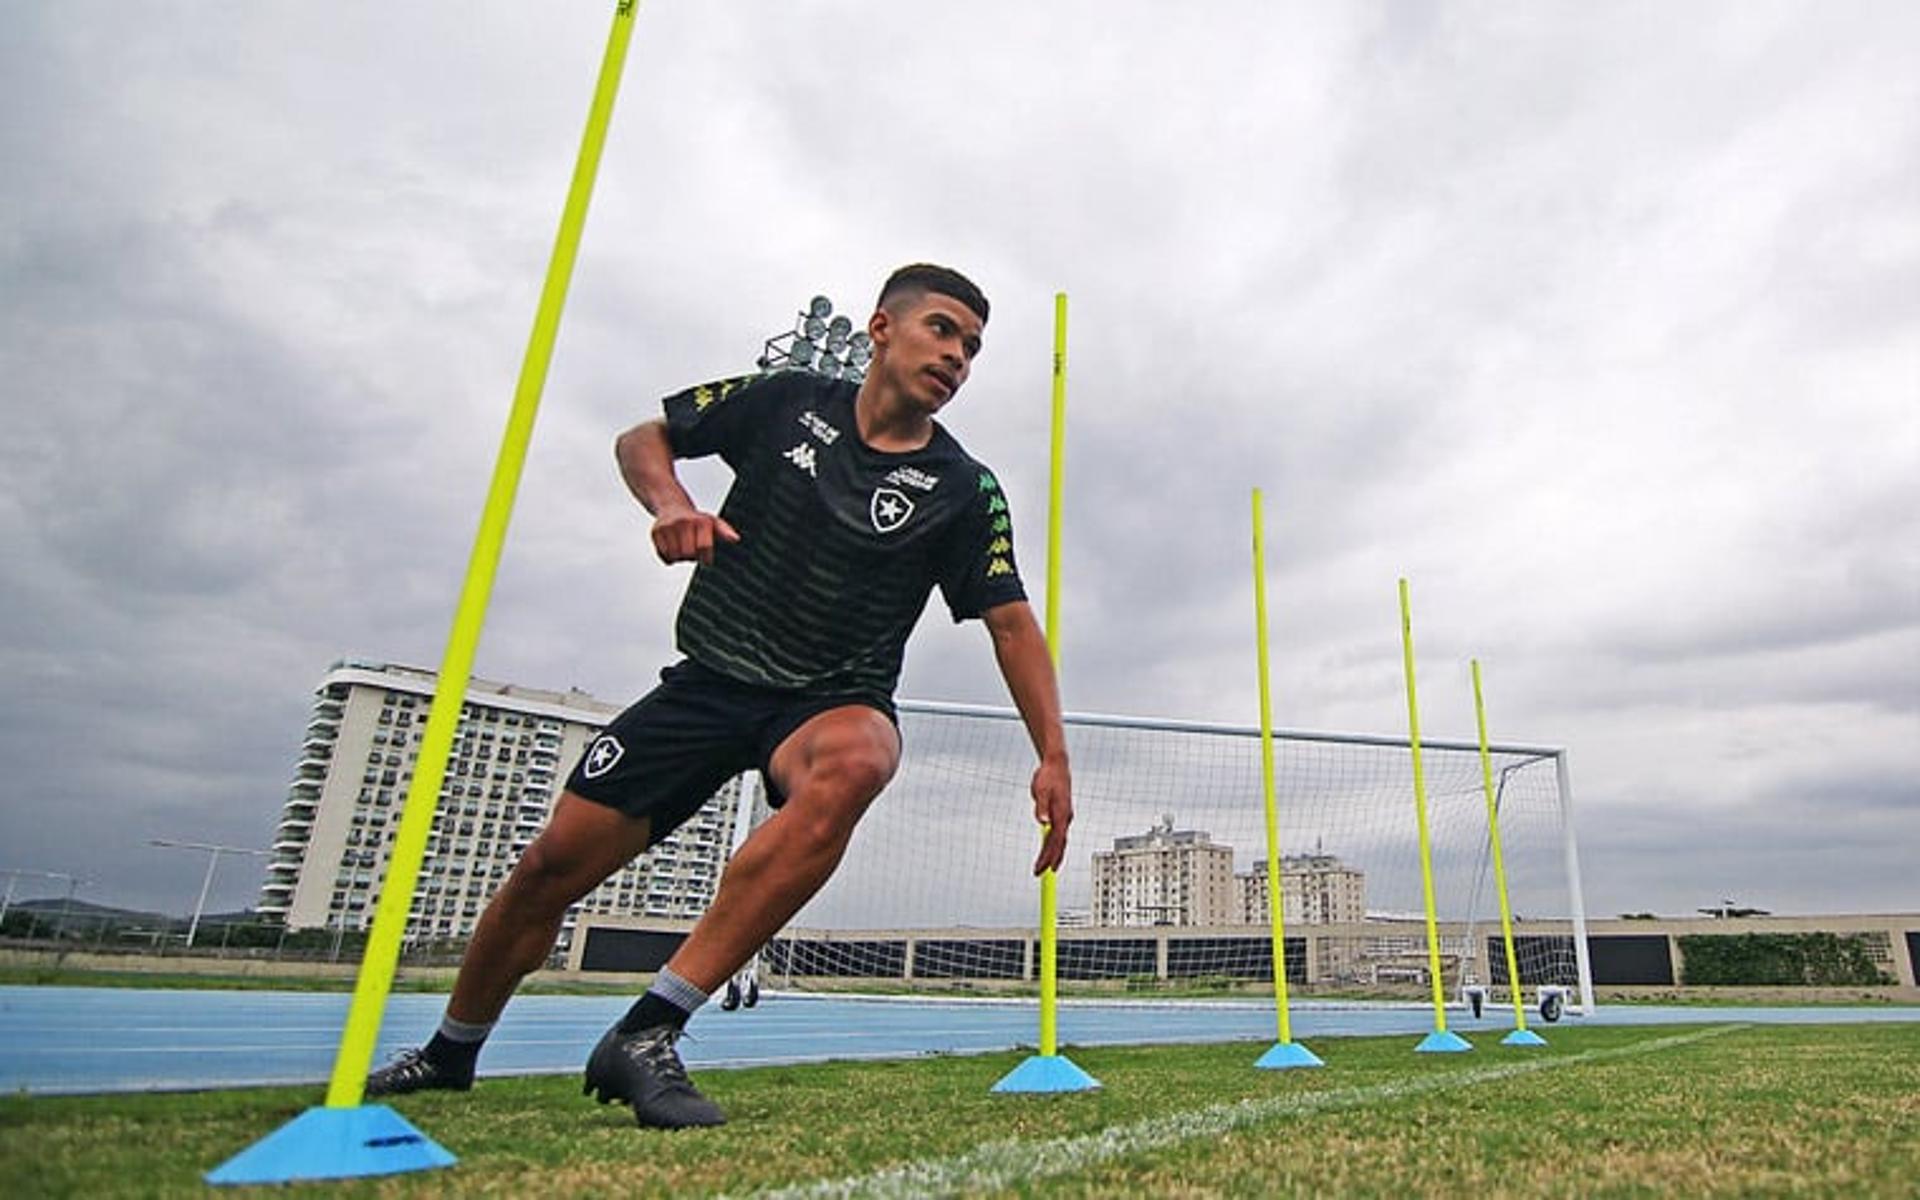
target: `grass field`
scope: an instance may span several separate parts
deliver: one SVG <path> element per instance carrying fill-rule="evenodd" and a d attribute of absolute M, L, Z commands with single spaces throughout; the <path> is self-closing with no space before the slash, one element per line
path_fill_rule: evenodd
<path fill-rule="evenodd" d="M 1549 1027 L 1550 1048 L 1524 1051 L 1486 1043 L 1469 1055 L 1415 1055 L 1412 1038 L 1328 1039 L 1315 1044 L 1326 1069 L 1264 1073 L 1249 1066 L 1264 1044 L 1066 1050 L 1105 1085 L 1098 1093 L 999 1097 L 988 1089 L 1019 1060 L 1018 1054 L 701 1072 L 695 1078 L 732 1116 L 723 1129 L 671 1134 L 636 1129 L 624 1107 L 599 1107 L 580 1096 L 576 1076 L 486 1081 L 472 1094 L 407 1097 L 394 1106 L 462 1161 L 450 1170 L 293 1188 L 287 1194 L 606 1197 L 769 1193 L 813 1196 L 1034 1195 L 1913 1196 L 1920 1193 L 1920 1025 L 1750 1026 L 1726 1024 L 1688 1027 Z M 206 1196 L 201 1174 L 319 1101 L 319 1089 L 269 1089 L 195 1094 L 0 1099 L 0 1179 L 8 1196 Z"/>

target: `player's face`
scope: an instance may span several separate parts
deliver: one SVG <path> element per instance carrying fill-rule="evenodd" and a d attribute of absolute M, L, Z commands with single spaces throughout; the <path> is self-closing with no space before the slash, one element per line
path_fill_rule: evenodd
<path fill-rule="evenodd" d="M 983 322 L 960 300 L 930 291 L 900 307 L 897 312 L 877 312 L 868 328 L 888 377 L 902 395 L 935 413 L 951 399 L 970 375 L 971 363 L 982 347 Z"/>

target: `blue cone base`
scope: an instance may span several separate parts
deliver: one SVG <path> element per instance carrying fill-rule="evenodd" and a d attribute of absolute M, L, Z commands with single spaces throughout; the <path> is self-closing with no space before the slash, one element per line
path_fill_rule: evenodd
<path fill-rule="evenodd" d="M 1547 1042 L 1537 1034 L 1529 1030 L 1515 1029 L 1501 1039 L 1501 1044 L 1512 1046 L 1547 1046 Z"/>
<path fill-rule="evenodd" d="M 1323 1060 L 1306 1047 L 1296 1042 L 1282 1042 L 1274 1045 L 1259 1058 L 1254 1065 L 1262 1069 L 1281 1069 L 1321 1067 L 1325 1065 Z"/>
<path fill-rule="evenodd" d="M 1447 1053 L 1471 1051 L 1473 1047 L 1463 1038 L 1449 1031 L 1435 1031 L 1427 1036 L 1416 1048 L 1416 1052 L 1425 1053 Z"/>
<path fill-rule="evenodd" d="M 218 1185 L 258 1184 L 385 1175 L 450 1166 L 458 1160 L 385 1105 L 364 1105 L 352 1108 L 314 1107 L 205 1175 L 206 1183 Z"/>
<path fill-rule="evenodd" d="M 1100 1088 L 1100 1083 L 1065 1057 L 1058 1055 L 1036 1055 L 1028 1058 L 991 1088 L 994 1093 L 1052 1093 L 1094 1090 Z"/>

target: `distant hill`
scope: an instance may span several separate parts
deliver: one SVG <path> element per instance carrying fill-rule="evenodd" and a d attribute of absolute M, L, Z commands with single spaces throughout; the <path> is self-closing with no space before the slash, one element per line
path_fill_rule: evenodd
<path fill-rule="evenodd" d="M 103 922 L 184 929 L 189 923 L 188 915 L 172 915 L 97 904 L 76 898 L 70 901 L 63 898 L 38 898 L 13 902 L 8 912 L 27 912 L 42 916 L 57 916 L 64 911 L 70 919 L 90 923 Z M 203 913 L 199 921 L 202 926 L 225 924 L 254 924 L 260 920 L 258 914 L 248 910 L 226 913 Z"/>

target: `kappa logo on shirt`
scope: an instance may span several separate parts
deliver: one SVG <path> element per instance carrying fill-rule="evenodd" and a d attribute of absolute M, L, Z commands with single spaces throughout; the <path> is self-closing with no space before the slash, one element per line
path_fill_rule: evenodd
<path fill-rule="evenodd" d="M 592 743 L 583 759 L 582 774 L 585 779 L 596 779 L 602 777 L 624 757 L 624 745 L 612 734 L 603 734 Z"/>
<path fill-rule="evenodd" d="M 813 478 L 818 478 L 816 450 L 811 443 L 801 442 L 783 454 L 783 457 Z"/>
<path fill-rule="evenodd" d="M 696 411 L 702 412 L 715 403 L 723 400 L 753 380 L 754 376 L 738 376 L 697 386 L 691 390 L 691 398 Z"/>
<path fill-rule="evenodd" d="M 870 517 L 875 530 L 881 533 L 891 533 L 904 525 L 913 513 L 915 504 L 903 492 L 891 487 L 878 487 L 870 498 Z"/>

